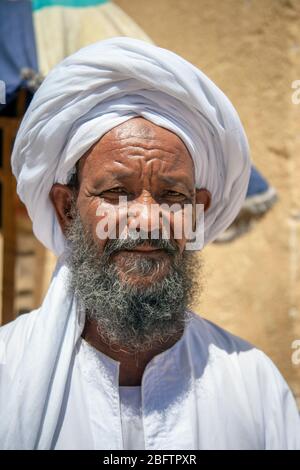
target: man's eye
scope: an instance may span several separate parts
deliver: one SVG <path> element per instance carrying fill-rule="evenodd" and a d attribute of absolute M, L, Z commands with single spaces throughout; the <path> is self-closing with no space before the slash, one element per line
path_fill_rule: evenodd
<path fill-rule="evenodd" d="M 107 189 L 100 194 L 98 196 L 103 199 L 114 203 L 118 203 L 120 198 L 125 197 L 129 200 L 133 196 L 124 188 L 120 187 L 116 187 L 116 188 Z"/>
<path fill-rule="evenodd" d="M 183 195 L 183 194 L 176 191 L 170 191 L 172 190 L 168 191 L 164 194 L 167 196 L 180 197 L 185 197 L 185 195 Z"/>
<path fill-rule="evenodd" d="M 116 193 L 121 192 L 127 192 L 123 189 L 125 188 L 113 188 L 108 191 Z"/>
<path fill-rule="evenodd" d="M 118 187 L 116 188 L 112 188 L 103 192 L 102 195 L 109 194 L 127 194 L 127 192 L 124 188 Z"/>

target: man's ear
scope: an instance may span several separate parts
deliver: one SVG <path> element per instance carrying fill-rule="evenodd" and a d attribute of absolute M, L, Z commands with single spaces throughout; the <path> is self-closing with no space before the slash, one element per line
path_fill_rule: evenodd
<path fill-rule="evenodd" d="M 52 187 L 49 194 L 50 198 L 55 209 L 56 214 L 63 233 L 65 233 L 69 225 L 72 220 L 71 209 L 72 203 L 74 196 L 73 190 L 69 186 L 57 183 L 55 183 Z"/>
<path fill-rule="evenodd" d="M 193 212 L 193 230 L 197 229 L 196 228 L 196 204 L 202 204 L 204 207 L 204 211 L 205 213 L 210 206 L 211 202 L 211 193 L 205 188 L 199 188 L 201 189 L 196 188 L 195 195 L 195 204 Z"/>
<path fill-rule="evenodd" d="M 205 188 L 196 189 L 196 204 L 203 204 L 204 206 L 204 211 L 205 213 L 210 206 L 211 204 L 211 193 Z"/>

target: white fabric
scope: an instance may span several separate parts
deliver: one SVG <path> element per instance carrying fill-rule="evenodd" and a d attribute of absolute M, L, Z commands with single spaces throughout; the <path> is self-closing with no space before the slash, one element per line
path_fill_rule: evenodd
<path fill-rule="evenodd" d="M 62 256 L 58 261 L 50 286 L 41 308 L 27 317 L 22 316 L 10 324 L 0 328 L 0 349 L 2 353 L 0 360 L 0 448 L 11 449 L 30 449 L 37 448 L 44 449 L 49 448 L 57 422 L 76 343 L 83 329 L 85 316 L 76 305 L 75 298 L 66 292 L 68 269 Z"/>
<path fill-rule="evenodd" d="M 108 416 L 104 390 L 107 389 L 107 397 L 112 393 L 109 384 L 102 379 L 106 374 L 106 367 L 102 365 L 104 360 L 109 368 L 114 362 L 88 344 L 84 339 L 80 339 L 76 347 L 75 358 L 70 371 L 70 381 L 62 402 L 62 406 L 51 448 L 58 450 L 75 450 L 111 448 L 113 440 L 117 440 L 120 447 L 128 450 L 145 449 L 143 429 L 141 402 L 141 387 L 119 387 L 120 402 L 118 406 L 116 391 L 112 390 L 115 398 L 113 407 L 115 416 Z M 112 420 L 115 426 L 115 437 L 113 438 L 108 434 L 106 439 L 102 436 L 107 426 L 107 420 Z"/>
<path fill-rule="evenodd" d="M 259 350 L 192 313 L 191 318 L 182 337 L 174 346 L 153 358 L 146 368 L 142 379 L 142 408 L 145 448 L 149 450 L 204 449 L 300 449 L 300 422 L 295 402 L 287 385 L 272 362 Z M 44 420 L 44 416 L 40 416 L 41 433 L 37 436 L 29 420 L 25 429 L 21 416 L 15 418 L 16 410 L 10 415 L 11 420 L 17 419 L 20 429 L 16 429 L 14 435 L 5 440 L 6 432 L 10 431 L 6 421 L 5 432 L 1 421 L 1 448 L 110 449 L 124 449 L 119 392 L 119 362 L 113 360 L 85 343 L 79 337 L 71 359 L 67 358 L 66 372 L 60 392 L 53 400 L 53 386 L 48 387 L 49 397 L 40 397 L 35 393 L 36 405 L 32 408 L 34 425 L 34 411 L 40 409 L 42 402 L 46 409 L 51 405 L 51 419 Z M 31 336 L 36 324 L 40 321 L 40 312 L 35 312 L 21 317 L 16 321 L 0 330 L 0 341 L 7 345 L 6 364 L 2 366 L 10 378 L 11 393 L 17 393 L 19 379 L 15 371 L 24 364 L 23 358 L 25 351 L 32 350 Z M 26 395 L 21 395 L 15 405 L 19 414 L 37 384 L 40 391 L 39 379 L 35 382 L 34 369 L 31 376 L 34 384 Z M 52 375 L 52 369 L 47 371 L 47 375 Z"/>
<path fill-rule="evenodd" d="M 144 450 L 145 446 L 143 426 L 142 406 L 141 387 L 137 386 L 119 386 L 120 405 L 120 409 L 123 443 L 123 450 Z"/>
<path fill-rule="evenodd" d="M 54 182 L 67 183 L 77 160 L 105 133 L 117 125 L 137 115 L 141 116 L 176 133 L 184 141 L 192 156 L 195 166 L 196 187 L 206 187 L 212 193 L 212 204 L 205 216 L 204 243 L 210 242 L 232 222 L 239 211 L 245 196 L 250 172 L 250 161 L 247 141 L 237 113 L 225 95 L 199 70 L 182 58 L 171 52 L 141 41 L 128 38 L 113 38 L 84 48 L 64 60 L 50 72 L 35 95 L 23 120 L 16 138 L 12 158 L 12 167 L 17 180 L 17 192 L 25 204 L 32 220 L 34 233 L 44 245 L 59 255 L 64 251 L 65 240 L 55 215 L 49 196 L 49 192 Z"/>

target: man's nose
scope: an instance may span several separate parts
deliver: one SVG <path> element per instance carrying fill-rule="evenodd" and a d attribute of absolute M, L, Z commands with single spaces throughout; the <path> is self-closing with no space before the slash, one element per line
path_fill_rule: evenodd
<path fill-rule="evenodd" d="M 160 207 L 152 195 L 149 191 L 144 191 L 128 206 L 128 221 L 133 224 L 135 228 L 148 233 L 159 233 L 161 230 L 161 226 Z"/>

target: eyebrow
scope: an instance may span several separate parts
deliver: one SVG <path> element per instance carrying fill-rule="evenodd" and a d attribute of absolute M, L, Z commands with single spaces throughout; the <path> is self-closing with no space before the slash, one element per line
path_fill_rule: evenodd
<path fill-rule="evenodd" d="M 118 171 L 113 170 L 109 171 L 107 175 L 97 178 L 93 183 L 94 189 L 102 186 L 108 182 L 108 180 L 111 182 L 116 182 L 128 178 L 135 176 L 135 171 L 124 167 Z M 184 175 L 180 175 L 180 179 L 170 176 L 164 175 L 159 173 L 155 176 L 161 181 L 170 185 L 175 186 L 179 186 L 184 187 L 187 191 L 191 191 L 190 183 L 190 179 Z"/>
<path fill-rule="evenodd" d="M 92 184 L 94 185 L 92 186 L 101 186 L 106 183 L 107 183 L 108 180 L 115 181 L 124 179 L 130 177 L 134 175 L 134 171 L 127 169 L 122 169 L 122 173 L 117 172 L 112 169 L 112 170 L 108 172 L 105 176 L 97 177 L 95 174 L 95 180 Z"/>
<path fill-rule="evenodd" d="M 188 190 L 190 190 L 190 181 L 187 177 L 183 176 L 180 177 L 180 180 L 177 179 L 170 176 L 159 175 L 158 173 L 157 177 L 161 180 L 168 184 L 175 185 L 179 185 L 183 186 Z"/>

